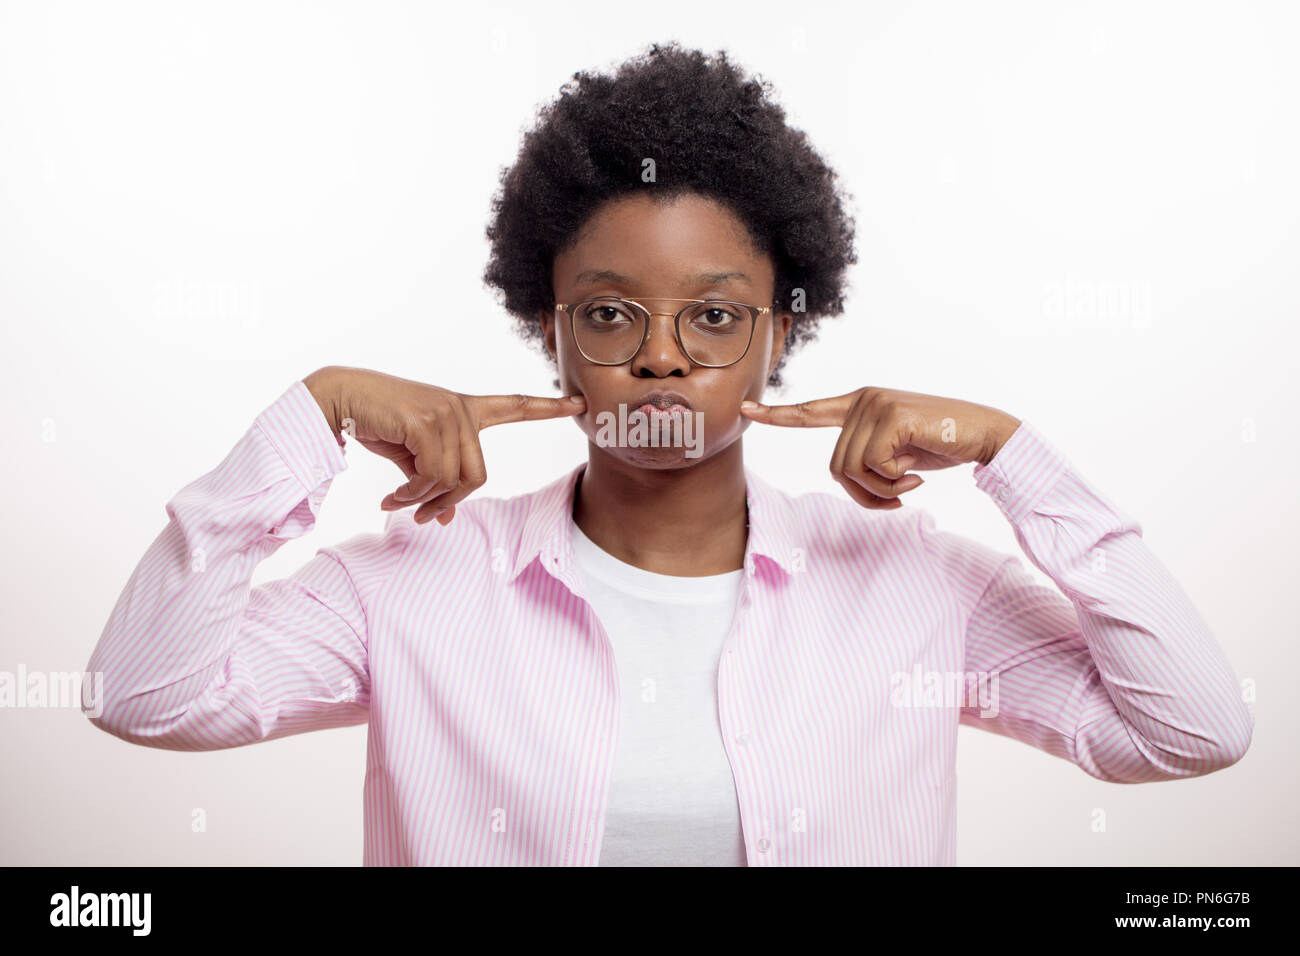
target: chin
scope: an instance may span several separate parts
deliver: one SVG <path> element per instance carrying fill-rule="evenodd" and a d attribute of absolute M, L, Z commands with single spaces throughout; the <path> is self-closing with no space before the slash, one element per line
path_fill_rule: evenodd
<path fill-rule="evenodd" d="M 691 467 L 703 460 L 704 456 L 686 457 L 684 448 L 625 448 L 617 449 L 619 458 L 630 465 L 648 470 L 674 470 Z"/>

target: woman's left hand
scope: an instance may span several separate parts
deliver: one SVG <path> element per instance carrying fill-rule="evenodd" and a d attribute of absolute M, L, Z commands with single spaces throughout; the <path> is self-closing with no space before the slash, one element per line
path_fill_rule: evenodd
<path fill-rule="evenodd" d="M 830 464 L 831 474 L 854 500 L 866 508 L 891 509 L 903 506 L 899 496 L 923 484 L 922 477 L 905 473 L 910 469 L 935 470 L 970 462 L 987 465 L 1022 422 L 997 409 L 959 400 L 885 388 L 866 387 L 843 395 L 789 405 L 769 406 L 745 401 L 740 408 L 742 415 L 756 422 L 789 427 L 842 427 Z"/>

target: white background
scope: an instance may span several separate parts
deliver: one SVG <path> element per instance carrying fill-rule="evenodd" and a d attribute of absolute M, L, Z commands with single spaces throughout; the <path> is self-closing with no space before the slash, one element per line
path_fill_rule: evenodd
<path fill-rule="evenodd" d="M 535 112 L 578 69 L 603 69 L 661 39 L 717 50 L 764 76 L 853 194 L 859 247 L 847 312 L 787 365 L 783 402 L 834 395 L 871 383 L 994 405 L 1034 424 L 1110 499 L 1141 522 L 1145 539 L 1201 609 L 1240 678 L 1258 684 L 1254 744 L 1241 763 L 1207 778 L 1133 786 L 1100 783 L 1065 761 L 974 728 L 960 731 L 959 864 L 1297 864 L 1296 710 L 1284 695 L 1298 668 L 1295 618 L 1296 408 L 1299 23 L 1295 5 L 1251 3 L 716 4 L 400 4 L 396 3 L 5 3 L 0 6 L 0 304 L 6 446 L 1 670 L 81 671 L 131 570 L 165 523 L 164 502 L 221 460 L 257 414 L 297 379 L 325 364 L 364 366 L 466 392 L 554 394 L 547 361 L 523 345 L 482 280 L 490 199 Z M 0 710 L 0 864 L 359 864 L 366 728 L 303 735 L 236 750 L 190 755 L 131 746 L 94 729 L 77 710 Z M 322 546 L 384 525 L 377 502 L 402 480 L 398 470 L 354 445 L 316 528 L 260 565 L 255 583 L 288 575 Z M 483 434 L 491 497 L 532 491 L 585 457 L 585 439 L 570 421 L 493 428 Z M 750 428 L 746 463 L 784 490 L 842 493 L 826 474 L 835 431 Z M 905 506 L 930 508 L 941 526 L 1020 554 L 1012 529 L 965 467 L 929 474 Z M 194 808 L 207 812 L 207 832 L 190 831 Z"/>

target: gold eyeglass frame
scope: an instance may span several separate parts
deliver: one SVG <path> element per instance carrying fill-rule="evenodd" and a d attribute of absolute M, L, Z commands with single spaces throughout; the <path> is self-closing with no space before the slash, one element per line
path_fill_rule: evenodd
<path fill-rule="evenodd" d="M 571 304 L 556 303 L 555 308 L 568 316 L 571 336 L 580 353 L 591 364 L 606 366 L 618 366 L 630 361 L 640 352 L 649 336 L 651 324 L 650 320 L 654 315 L 672 316 L 675 339 L 683 355 L 695 365 L 708 368 L 725 368 L 740 362 L 748 354 L 760 315 L 773 313 L 773 307 L 759 307 L 731 300 L 713 299 L 689 299 L 666 297 L 656 298 L 655 301 L 675 301 L 689 303 L 675 313 L 654 312 L 635 300 L 613 295 L 607 296 L 597 296 Z M 693 304 L 711 303 L 740 307 L 751 312 L 751 323 L 748 341 L 740 356 L 733 361 L 719 365 L 711 365 L 697 361 L 685 347 L 680 332 L 680 318 Z M 625 303 L 638 309 L 644 316 L 642 336 L 639 343 L 626 359 L 606 362 L 596 361 L 586 354 L 578 340 L 576 334 L 574 310 L 579 306 L 605 300 L 610 300 Z"/>

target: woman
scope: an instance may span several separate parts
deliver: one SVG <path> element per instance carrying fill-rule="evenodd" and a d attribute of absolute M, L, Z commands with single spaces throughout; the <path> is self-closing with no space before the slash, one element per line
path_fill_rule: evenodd
<path fill-rule="evenodd" d="M 365 864 L 732 865 L 954 864 L 955 750 L 959 723 L 1022 740 L 1109 782 L 1158 781 L 1211 773 L 1241 758 L 1254 727 L 1228 663 L 1185 594 L 1142 542 L 1140 526 L 1111 506 L 1030 423 L 979 404 L 876 386 L 784 407 L 760 404 L 794 346 L 811 341 L 820 318 L 839 314 L 854 235 L 833 175 L 760 84 L 726 60 L 656 45 L 611 76 L 580 74 L 540 116 L 495 199 L 488 280 L 554 363 L 565 398 L 465 395 L 367 370 L 334 365 L 305 376 L 266 409 L 223 462 L 168 502 L 169 523 L 132 576 L 90 661 L 108 690 L 96 726 L 136 744 L 186 750 L 233 747 L 307 731 L 368 722 Z M 333 477 L 346 468 L 344 435 L 397 463 L 407 480 L 382 503 L 392 513 L 384 530 L 324 548 L 291 578 L 249 587 L 256 563 L 311 528 Z M 477 432 L 490 425 L 570 415 L 589 438 L 588 460 L 530 495 L 466 500 L 487 478 Z M 1019 559 L 939 529 L 925 510 L 897 511 L 923 471 L 966 463 L 1012 524 L 1025 553 L 1061 590 L 1035 584 Z M 744 468 L 741 435 L 749 425 L 840 428 L 829 468 L 845 494 L 784 495 Z"/>

